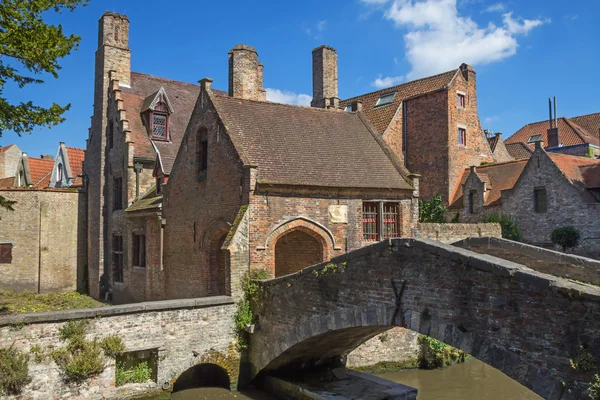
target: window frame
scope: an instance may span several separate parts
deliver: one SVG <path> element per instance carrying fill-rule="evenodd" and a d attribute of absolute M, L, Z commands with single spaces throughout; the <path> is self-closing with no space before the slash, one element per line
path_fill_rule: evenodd
<path fill-rule="evenodd" d="M 466 109 L 467 107 L 467 98 L 466 93 L 459 91 L 456 92 L 457 100 L 457 108 L 462 109 Z"/>
<path fill-rule="evenodd" d="M 113 282 L 120 283 L 124 283 L 124 274 L 123 251 L 123 236 L 119 234 L 113 234 L 112 249 L 112 273 Z"/>
<path fill-rule="evenodd" d="M 545 187 L 534 187 L 533 200 L 534 212 L 538 214 L 543 214 L 548 212 L 548 202 L 547 191 Z M 539 195 L 543 193 L 543 197 Z"/>
<path fill-rule="evenodd" d="M 534 134 L 536 135 L 531 135 L 528 139 L 527 143 L 534 143 L 538 141 L 542 140 L 543 134 Z M 535 139 L 535 140 L 532 139 L 536 138 Z"/>
<path fill-rule="evenodd" d="M 63 176 L 63 165 L 62 163 L 58 163 L 57 172 L 57 177 L 56 182 L 62 184 Z"/>
<path fill-rule="evenodd" d="M 399 202 L 382 202 L 382 225 L 381 240 L 401 237 L 401 210 Z M 388 227 L 392 227 L 392 234 L 390 234 Z M 391 212 L 390 209 L 391 207 L 395 208 L 395 212 Z M 393 221 L 391 224 L 389 222 L 390 216 Z"/>
<path fill-rule="evenodd" d="M 6 264 L 4 265 L 12 264 L 13 255 L 12 254 L 13 247 L 14 247 L 12 243 L 0 243 L 0 264 Z"/>
<path fill-rule="evenodd" d="M 147 254 L 146 237 L 145 233 L 135 233 L 135 231 L 132 235 L 132 266 L 138 268 L 146 268 L 147 264 Z"/>
<path fill-rule="evenodd" d="M 396 92 L 392 92 L 380 96 L 376 102 L 374 108 L 380 107 L 393 103 L 393 102 L 395 98 Z M 381 102 L 383 101 L 381 100 L 385 98 L 390 98 L 390 100 L 385 102 Z"/>
<path fill-rule="evenodd" d="M 458 138 L 458 145 L 461 146 L 465 147 L 467 146 L 466 142 L 467 138 L 467 128 L 462 126 L 458 126 L 457 128 Z"/>
<path fill-rule="evenodd" d="M 166 112 L 156 111 L 150 112 L 150 126 L 151 138 L 155 140 L 159 140 L 168 141 L 169 139 L 168 131 L 169 119 L 169 114 Z M 164 117 L 164 135 L 162 136 L 155 134 L 155 125 L 162 126 L 162 125 L 155 124 L 155 116 L 160 116 Z"/>
<path fill-rule="evenodd" d="M 379 204 L 381 203 L 374 201 L 362 201 L 362 236 L 364 241 L 375 242 L 379 240 L 380 233 L 379 224 L 380 226 Z M 370 221 L 367 221 L 367 214 L 369 217 Z M 372 207 L 368 210 L 367 212 L 367 207 Z"/>

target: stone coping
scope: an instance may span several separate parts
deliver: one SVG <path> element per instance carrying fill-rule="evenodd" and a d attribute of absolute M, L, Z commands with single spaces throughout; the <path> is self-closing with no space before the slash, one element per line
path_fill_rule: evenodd
<path fill-rule="evenodd" d="M 459 247 L 480 246 L 489 246 L 507 250 L 519 254 L 530 257 L 553 264 L 560 264 L 560 269 L 556 271 L 561 276 L 572 279 L 576 279 L 591 283 L 596 285 L 600 285 L 600 260 L 585 257 L 566 253 L 501 238 L 489 237 L 477 237 L 461 240 L 451 245 Z"/>
<path fill-rule="evenodd" d="M 541 290 L 557 290 L 571 296 L 574 291 L 580 298 L 600 302 L 600 287 L 577 283 L 560 277 L 536 271 L 526 266 L 500 258 L 484 254 L 477 253 L 463 248 L 428 239 L 390 239 L 335 257 L 329 261 L 306 268 L 296 273 L 272 279 L 259 281 L 265 286 L 277 285 L 283 282 L 297 279 L 306 274 L 321 270 L 331 263 L 337 264 L 353 260 L 357 258 L 380 254 L 387 249 L 396 250 L 405 247 L 409 248 L 414 247 L 450 260 L 456 261 L 482 271 L 511 280 L 523 282 L 532 285 Z"/>
<path fill-rule="evenodd" d="M 103 307 L 84 309 L 63 310 L 57 311 L 33 313 L 22 313 L 4 316 L 0 317 L 0 327 L 8 325 L 17 324 L 47 323 L 89 318 L 116 316 L 137 313 L 156 312 L 183 309 L 205 308 L 218 306 L 231 305 L 235 303 L 232 297 L 226 296 L 212 296 L 210 297 L 156 301 L 137 303 Z"/>

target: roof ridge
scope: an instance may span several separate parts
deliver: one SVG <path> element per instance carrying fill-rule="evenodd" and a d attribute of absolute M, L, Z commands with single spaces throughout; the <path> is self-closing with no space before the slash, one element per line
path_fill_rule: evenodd
<path fill-rule="evenodd" d="M 374 91 L 365 93 L 345 99 L 339 101 L 341 102 L 346 102 L 357 98 L 382 92 L 392 89 L 395 89 L 405 85 L 429 79 L 438 77 L 447 74 L 451 72 L 455 72 L 459 69 L 457 68 L 450 70 L 438 74 L 425 77 L 402 83 L 397 85 L 384 88 Z"/>
<path fill-rule="evenodd" d="M 67 149 L 70 149 L 82 151 L 85 151 L 85 149 L 79 148 L 68 146 L 65 145 L 66 150 Z"/>
<path fill-rule="evenodd" d="M 166 78 L 161 77 L 150 74 L 132 71 L 131 74 L 134 74 L 141 75 L 161 80 L 170 82 L 179 83 L 196 87 L 200 87 L 200 85 L 182 81 Z"/>
<path fill-rule="evenodd" d="M 238 98 L 212 92 L 216 97 L 221 98 L 229 99 L 232 101 L 245 101 L 258 104 L 263 104 L 293 108 L 323 112 L 335 114 L 336 113 L 352 115 L 356 115 L 358 112 L 350 111 L 344 111 L 340 109 L 328 109 L 324 108 L 291 104 L 268 101 Z"/>
<path fill-rule="evenodd" d="M 565 123 L 570 126 L 581 139 L 585 142 L 587 142 L 582 136 L 579 131 L 585 136 L 589 136 L 594 137 L 594 136 L 589 134 L 586 129 L 582 127 L 578 124 L 572 121 L 568 118 L 565 118 Z"/>
<path fill-rule="evenodd" d="M 502 165 L 507 165 L 507 164 L 523 162 L 527 162 L 527 159 L 520 159 L 518 160 L 512 160 L 501 162 L 491 164 L 479 165 L 481 166 L 476 166 L 476 174 L 481 169 Z M 470 168 L 470 167 L 466 167 L 465 170 L 471 169 Z"/>
<path fill-rule="evenodd" d="M 547 152 L 548 155 L 554 157 L 566 157 L 578 160 L 578 161 L 587 162 L 592 162 L 600 161 L 600 160 L 592 158 L 590 158 L 579 156 L 572 155 L 563 153 Z"/>
<path fill-rule="evenodd" d="M 48 161 L 54 163 L 55 160 L 51 159 L 44 158 L 38 157 L 34 157 L 27 155 L 28 160 L 32 160 L 31 159 L 35 160 L 44 161 Z"/>
<path fill-rule="evenodd" d="M 587 114 L 586 114 L 570 117 L 571 118 L 578 118 L 585 117 L 593 115 L 597 115 L 600 116 L 600 112 L 595 112 Z"/>

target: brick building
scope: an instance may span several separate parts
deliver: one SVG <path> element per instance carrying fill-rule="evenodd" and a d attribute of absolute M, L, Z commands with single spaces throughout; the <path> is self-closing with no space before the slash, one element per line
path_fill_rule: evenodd
<path fill-rule="evenodd" d="M 547 152 L 542 147 L 541 142 L 536 142 L 536 147 L 530 158 L 509 162 L 470 168 L 465 170 L 450 208 L 452 212 L 458 211 L 461 215 L 461 222 L 479 222 L 484 216 L 494 213 L 512 216 L 523 233 L 523 240 L 528 243 L 543 246 L 552 246 L 550 236 L 553 230 L 562 226 L 573 226 L 581 232 L 581 245 L 575 251 L 579 254 L 600 259 L 600 225 L 598 217 L 600 213 L 600 160 Z"/>
<path fill-rule="evenodd" d="M 495 161 L 492 152 L 480 124 L 477 109 L 476 72 L 472 66 L 462 64 L 459 68 L 444 73 L 395 86 L 341 101 L 340 105 L 347 110 L 361 109 L 377 131 L 400 158 L 410 171 L 421 175 L 420 194 L 422 198 L 430 198 L 438 194 L 443 196 L 444 202 L 448 202 L 464 168 L 473 165 Z"/>
<path fill-rule="evenodd" d="M 545 151 L 580 156 L 592 155 L 600 158 L 600 113 L 592 114 L 569 118 L 565 117 L 532 123 L 526 125 L 520 129 L 506 140 L 506 146 L 509 152 L 515 159 L 524 158 L 529 158 L 534 149 L 535 142 L 542 141 L 545 145 Z"/>

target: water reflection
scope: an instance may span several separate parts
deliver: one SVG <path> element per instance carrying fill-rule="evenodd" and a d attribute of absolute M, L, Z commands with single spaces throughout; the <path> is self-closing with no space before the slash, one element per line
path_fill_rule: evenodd
<path fill-rule="evenodd" d="M 239 400 L 276 400 L 276 398 L 257 390 L 249 389 L 242 392 L 231 391 L 220 388 L 200 388 L 196 389 L 190 389 L 171 394 L 171 400 L 230 400 L 234 399 Z"/>
<path fill-rule="evenodd" d="M 542 398 L 499 371 L 476 359 L 470 359 L 464 363 L 436 370 L 410 370 L 380 374 L 380 377 L 417 388 L 419 392 L 418 400 L 478 400 L 482 399 L 491 400 L 538 400 Z"/>

